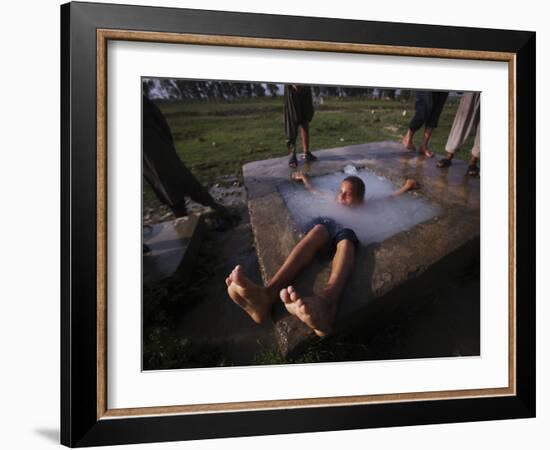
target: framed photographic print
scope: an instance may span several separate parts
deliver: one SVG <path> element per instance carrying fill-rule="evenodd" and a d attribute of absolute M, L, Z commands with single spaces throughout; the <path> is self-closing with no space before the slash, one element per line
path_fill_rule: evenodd
<path fill-rule="evenodd" d="M 534 190 L 535 144 L 535 32 L 84 3 L 61 6 L 62 218 L 61 441 L 70 447 L 535 417 Z"/>

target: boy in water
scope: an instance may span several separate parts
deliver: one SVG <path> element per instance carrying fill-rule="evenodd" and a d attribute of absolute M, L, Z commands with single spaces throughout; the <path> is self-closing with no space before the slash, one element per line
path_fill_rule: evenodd
<path fill-rule="evenodd" d="M 321 337 L 331 333 L 337 310 L 339 300 L 353 269 L 355 254 L 359 246 L 359 241 L 354 231 L 343 227 L 331 218 L 320 217 L 308 223 L 304 230 L 304 236 L 293 249 L 283 264 L 265 287 L 254 283 L 244 274 L 240 265 L 236 266 L 226 279 L 228 293 L 232 300 L 243 309 L 257 323 L 263 323 L 269 316 L 273 303 L 280 298 L 290 314 L 294 315 Z M 302 270 L 311 263 L 316 254 L 328 251 L 333 254 L 331 272 L 327 283 L 321 292 L 309 297 L 302 297 L 290 284 Z M 335 200 L 342 205 L 352 208 L 364 203 L 365 185 L 361 178 L 354 176 L 349 176 L 341 182 L 339 191 Z M 314 193 L 319 193 L 307 175 L 301 172 L 294 172 L 293 179 L 303 182 L 305 188 Z M 418 187 L 416 181 L 408 179 L 400 189 L 391 195 L 395 197 Z"/>

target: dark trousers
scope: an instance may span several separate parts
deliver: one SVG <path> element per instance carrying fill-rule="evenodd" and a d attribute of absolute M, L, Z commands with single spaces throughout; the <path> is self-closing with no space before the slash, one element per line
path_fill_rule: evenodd
<path fill-rule="evenodd" d="M 296 142 L 298 134 L 299 126 L 306 127 L 312 119 L 314 114 L 314 109 L 313 105 L 312 92 L 310 86 L 298 86 L 295 88 L 291 85 L 285 85 L 284 90 L 284 121 L 287 149 L 294 150 L 296 146 Z"/>
<path fill-rule="evenodd" d="M 185 197 L 188 196 L 197 202 L 207 206 L 215 205 L 215 201 L 208 192 L 185 166 L 180 159 L 176 152 L 171 132 L 165 118 L 157 106 L 143 95 L 142 122 L 143 162 L 143 175 L 161 202 L 166 204 L 179 216 L 185 214 Z"/>
<path fill-rule="evenodd" d="M 438 124 L 438 121 L 449 93 L 447 92 L 425 91 L 418 91 L 416 94 L 415 113 L 414 117 L 410 120 L 409 128 L 414 132 L 420 129 L 423 125 L 427 128 L 436 128 Z"/>

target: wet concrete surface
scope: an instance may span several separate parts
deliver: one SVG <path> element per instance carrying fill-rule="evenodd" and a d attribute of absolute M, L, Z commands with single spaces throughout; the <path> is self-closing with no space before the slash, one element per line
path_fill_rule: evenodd
<path fill-rule="evenodd" d="M 340 170 L 346 165 L 351 164 L 357 167 L 367 167 L 396 182 L 409 178 L 415 178 L 422 186 L 422 195 L 442 203 L 452 203 L 479 209 L 479 178 L 467 176 L 467 165 L 464 161 L 454 160 L 450 168 L 442 169 L 436 167 L 436 158 L 426 158 L 415 151 L 406 151 L 400 143 L 389 141 L 376 143 L 356 145 L 316 151 L 319 161 L 308 165 L 300 161 L 299 170 L 303 170 L 313 176 L 330 173 Z M 247 163 L 243 168 L 243 173 L 249 201 L 259 198 L 274 191 L 278 185 L 290 179 L 290 171 L 287 165 L 288 156 Z"/>

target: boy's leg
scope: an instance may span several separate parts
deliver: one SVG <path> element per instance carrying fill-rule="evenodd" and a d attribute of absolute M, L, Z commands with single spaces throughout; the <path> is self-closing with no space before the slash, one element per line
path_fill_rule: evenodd
<path fill-rule="evenodd" d="M 233 301 L 243 308 L 255 322 L 261 323 L 268 317 L 272 305 L 278 298 L 281 289 L 289 285 L 304 268 L 311 263 L 316 253 L 328 244 L 329 234 L 326 228 L 321 225 L 315 225 L 293 249 L 275 275 L 265 287 L 257 285 L 247 278 L 243 272 L 241 266 L 236 266 L 232 273 L 225 279 L 228 287 L 228 292 Z"/>
<path fill-rule="evenodd" d="M 331 333 L 336 314 L 339 300 L 353 269 L 356 247 L 356 243 L 349 239 L 345 239 L 338 242 L 335 254 L 332 263 L 332 270 L 328 281 L 321 293 L 310 297 L 301 297 L 291 286 L 281 291 L 280 296 L 288 311 L 299 318 L 319 336 L 325 336 Z"/>
<path fill-rule="evenodd" d="M 355 247 L 351 240 L 341 240 L 337 245 L 337 249 L 334 257 L 332 263 L 331 273 L 328 281 L 321 295 L 328 299 L 330 299 L 336 308 L 339 299 L 353 270 L 355 255 Z"/>
<path fill-rule="evenodd" d="M 293 249 L 283 264 L 274 276 L 269 282 L 266 288 L 277 299 L 280 291 L 280 290 L 289 285 L 304 268 L 311 263 L 316 253 L 322 249 L 328 244 L 329 234 L 326 228 L 322 225 L 315 225 Z"/>

